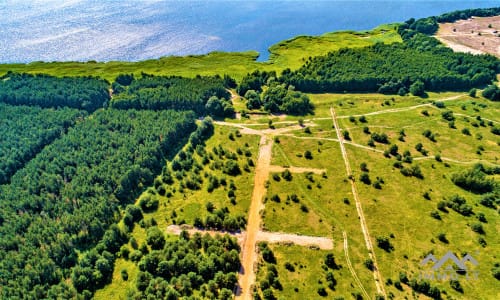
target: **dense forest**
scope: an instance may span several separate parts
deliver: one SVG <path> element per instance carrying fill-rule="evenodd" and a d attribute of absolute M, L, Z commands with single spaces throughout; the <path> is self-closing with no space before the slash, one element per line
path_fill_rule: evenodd
<path fill-rule="evenodd" d="M 139 78 L 135 79 L 133 75 L 124 75 L 118 76 L 112 86 L 114 94 L 111 106 L 118 109 L 142 109 L 159 110 L 164 109 L 187 110 L 192 110 L 201 115 L 209 114 L 215 117 L 233 116 L 234 112 L 234 108 L 229 100 L 230 94 L 226 89 L 235 83 L 227 76 L 223 78 L 218 76 L 208 77 L 184 78 L 173 76 L 169 77 L 163 76 L 155 76 L 144 74 Z"/>
<path fill-rule="evenodd" d="M 364 48 L 342 49 L 324 56 L 310 59 L 306 64 L 296 71 L 285 70 L 280 80 L 288 84 L 294 85 L 297 89 L 307 92 L 375 92 L 404 95 L 409 92 L 421 96 L 425 90 L 432 91 L 463 91 L 475 87 L 482 87 L 492 82 L 500 70 L 500 62 L 495 57 L 487 55 L 474 55 L 462 53 L 456 53 L 440 44 L 437 40 L 420 33 L 417 33 L 403 43 L 385 44 L 378 44 Z"/>
<path fill-rule="evenodd" d="M 68 108 L 56 109 L 41 109 L 40 107 L 12 106 L 6 104 L 0 103 L 0 135 L 2 138 L 0 141 L 0 184 L 7 183 L 12 175 L 39 152 L 44 147 L 52 142 L 62 134 L 80 118 L 85 116 L 86 112 Z"/>
<path fill-rule="evenodd" d="M 149 227 L 147 231 L 147 241 L 152 250 L 144 252 L 137 248 L 133 249 L 126 248 L 126 258 L 135 262 L 138 266 L 140 271 L 135 280 L 136 291 L 130 291 L 128 297 L 132 299 L 177 299 L 182 296 L 191 296 L 196 290 L 196 294 L 204 299 L 232 299 L 232 291 L 237 281 L 237 272 L 240 266 L 239 253 L 240 249 L 236 239 L 227 235 L 211 237 L 208 233 L 202 236 L 197 232 L 191 237 L 186 231 L 182 232 L 180 238 L 173 241 L 165 242 L 165 238 L 159 227 Z M 122 277 L 128 278 L 127 270 L 122 270 Z"/>
<path fill-rule="evenodd" d="M 103 80 L 91 77 L 64 77 L 60 78 L 42 74 L 34 75 L 28 74 L 8 73 L 0 78 L 0 102 L 7 103 L 13 105 L 37 105 L 44 108 L 68 107 L 86 110 L 90 112 L 103 107 L 109 101 L 110 97 L 108 90 L 109 83 Z"/>
<path fill-rule="evenodd" d="M 11 183 L 0 187 L 0 274 L 1 298 L 53 298 L 71 288 L 64 282 L 70 275 L 70 269 L 77 261 L 77 249 L 86 249 L 98 243 L 97 251 L 99 255 L 94 261 L 93 280 L 78 286 L 93 289 L 103 285 L 113 255 L 126 240 L 126 235 L 114 225 L 105 230 L 117 220 L 118 206 L 133 202 L 143 188 L 151 184 L 155 174 L 159 173 L 166 154 L 172 155 L 187 141 L 188 134 L 195 129 L 193 112 L 114 110 L 109 109 L 99 111 L 69 130 L 67 134 L 45 148 L 11 178 Z"/>

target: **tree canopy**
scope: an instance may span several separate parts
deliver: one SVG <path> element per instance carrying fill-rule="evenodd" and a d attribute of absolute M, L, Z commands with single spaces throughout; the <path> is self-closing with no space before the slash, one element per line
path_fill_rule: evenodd
<path fill-rule="evenodd" d="M 13 105 L 37 105 L 44 108 L 68 107 L 86 110 L 90 112 L 103 107 L 110 98 L 108 90 L 109 86 L 108 82 L 104 80 L 92 77 L 57 77 L 41 74 L 33 75 L 24 73 L 22 74 L 10 72 L 0 78 L 0 102 L 7 103 Z"/>
<path fill-rule="evenodd" d="M 121 85 L 117 82 L 113 83 L 114 91 L 114 95 L 110 105 L 114 108 L 121 109 L 137 109 L 160 110 L 166 109 L 183 110 L 194 110 L 198 115 L 210 114 L 214 116 L 228 116 L 232 114 L 232 104 L 230 101 L 230 94 L 226 89 L 225 84 L 232 84 L 229 79 L 225 79 L 218 76 L 206 77 L 186 78 L 175 76 L 156 76 L 144 74 L 139 78 L 131 78 L 128 86 Z M 211 98 L 212 102 L 208 103 Z"/>
<path fill-rule="evenodd" d="M 104 258 L 93 259 L 88 263 L 79 260 L 79 267 L 72 276 L 77 279 L 75 287 L 79 291 L 87 290 L 91 291 L 105 282 L 112 262 L 104 252 L 115 253 L 126 238 L 119 229 L 107 228 L 116 221 L 118 206 L 130 203 L 147 186 L 152 184 L 154 175 L 160 173 L 162 164 L 169 152 L 174 152 L 187 141 L 190 133 L 196 128 L 193 112 L 160 111 L 162 112 L 106 109 L 95 112 L 92 117 L 80 122 L 61 138 L 47 146 L 12 177 L 10 184 L 0 186 L 0 212 L 2 221 L 0 225 L 0 274 L 1 298 L 45 298 L 51 286 L 63 284 L 69 274 L 68 270 L 77 263 L 77 249 L 85 249 L 97 245 L 96 253 Z M 102 276 L 97 276 L 94 270 L 100 270 Z M 82 275 L 92 272 L 92 277 Z"/>

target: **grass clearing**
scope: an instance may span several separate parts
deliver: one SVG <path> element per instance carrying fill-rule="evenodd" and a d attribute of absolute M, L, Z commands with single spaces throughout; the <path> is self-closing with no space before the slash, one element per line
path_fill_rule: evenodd
<path fill-rule="evenodd" d="M 167 226 L 173 223 L 180 224 L 185 223 L 192 224 L 196 216 L 203 219 L 208 213 L 206 208 L 207 202 L 214 203 L 215 209 L 224 207 L 228 207 L 231 214 L 246 216 L 250 205 L 251 195 L 253 188 L 253 172 L 254 168 L 250 167 L 249 172 L 245 171 L 243 167 L 250 158 L 255 164 L 257 157 L 259 140 L 260 136 L 250 135 L 243 135 L 239 136 L 236 129 L 225 126 L 216 126 L 214 135 L 206 142 L 206 151 L 212 154 L 214 160 L 208 165 L 204 165 L 203 169 L 200 173 L 204 179 L 204 182 L 199 190 L 179 189 L 177 182 L 169 188 L 172 193 L 172 197 L 159 197 L 160 201 L 160 206 L 158 210 L 155 214 L 162 216 L 162 220 L 157 220 L 160 226 Z M 214 152 L 220 145 L 227 151 L 237 155 L 241 171 L 241 175 L 235 176 L 225 174 L 220 170 L 210 168 L 218 160 L 217 156 Z M 207 191 L 208 181 L 205 174 L 211 174 L 220 179 L 225 178 L 227 185 L 215 189 L 211 192 Z M 229 199 L 228 194 L 228 188 L 232 181 L 237 188 L 235 191 L 236 203 L 232 204 Z M 202 163 L 201 157 L 195 152 L 195 159 Z M 223 164 L 228 159 L 223 159 L 219 161 Z M 230 134 L 234 140 L 229 139 Z M 238 153 L 240 148 L 241 154 Z"/>
<path fill-rule="evenodd" d="M 454 185 L 449 178 L 452 173 L 463 170 L 462 166 L 452 164 L 448 167 L 433 160 L 418 162 L 424 176 L 423 180 L 412 177 L 405 177 L 392 165 L 395 159 L 388 159 L 377 153 L 368 152 L 362 149 L 346 146 L 353 165 L 359 165 L 363 162 L 367 163 L 371 180 L 381 176 L 385 182 L 380 190 L 360 182 L 357 185 L 367 222 L 373 241 L 379 236 L 395 236 L 389 239 L 395 250 L 389 253 L 376 246 L 375 250 L 383 278 L 387 279 L 398 280 L 399 272 L 406 272 L 409 278 L 417 278 L 422 268 L 419 264 L 428 251 L 434 251 L 435 255 L 440 257 L 449 250 L 459 253 L 470 253 L 479 261 L 483 262 L 478 269 L 483 275 L 479 281 L 471 282 L 461 279 L 466 295 L 487 295 L 496 296 L 495 280 L 489 271 L 500 241 L 496 233 L 500 228 L 496 222 L 482 224 L 486 233 L 484 237 L 488 246 L 482 248 L 478 242 L 479 235 L 471 230 L 470 224 L 475 222 L 475 216 L 465 217 L 450 209 L 445 213 L 439 211 L 442 220 L 437 220 L 429 215 L 433 211 L 437 211 L 437 202 L 456 194 L 464 196 L 473 208 L 475 214 L 484 213 L 487 219 L 493 220 L 498 217 L 494 210 L 478 205 L 479 196 L 464 191 Z M 385 288 L 399 298 L 411 295 L 411 290 L 407 287 L 402 292 L 391 286 Z M 450 289 L 448 284 L 432 282 L 442 290 L 446 289 L 449 295 L 460 298 L 461 295 Z M 449 243 L 440 242 L 437 237 L 439 233 L 445 233 Z M 354 170 L 354 175 L 357 180 L 362 171 Z M 426 200 L 423 196 L 425 192 L 429 193 L 430 200 Z"/>
<path fill-rule="evenodd" d="M 349 297 L 351 292 L 355 292 L 355 284 L 346 265 L 342 260 L 343 256 L 343 251 L 341 246 L 337 246 L 334 250 L 330 251 L 312 249 L 294 245 L 286 245 L 277 244 L 268 246 L 272 249 L 277 261 L 276 266 L 279 280 L 282 285 L 282 290 L 273 289 L 274 295 L 279 299 L 326 299 L 318 294 L 318 288 L 322 287 L 326 289 L 328 299 L 341 296 L 345 297 Z M 337 269 L 329 269 L 324 264 L 327 253 L 332 253 L 339 268 Z M 332 272 L 336 281 L 336 285 L 332 289 L 327 286 L 326 272 Z M 267 265 L 260 263 L 257 279 L 259 281 L 265 278 Z M 288 263 L 288 269 L 284 264 Z"/>

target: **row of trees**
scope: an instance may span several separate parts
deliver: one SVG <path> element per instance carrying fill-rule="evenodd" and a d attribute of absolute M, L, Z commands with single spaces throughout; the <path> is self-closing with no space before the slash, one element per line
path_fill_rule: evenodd
<path fill-rule="evenodd" d="M 42 109 L 39 107 L 17 106 L 11 106 L 0 102 L 0 135 L 2 138 L 0 141 L 0 184 L 4 184 L 8 182 L 11 176 L 27 162 L 33 158 L 42 148 L 52 142 L 62 134 L 80 118 L 85 116 L 86 112 L 68 108 L 56 109 Z"/>
<path fill-rule="evenodd" d="M 323 56 L 312 58 L 303 66 L 296 71 L 285 70 L 282 74 L 280 81 L 293 85 L 299 90 L 307 92 L 373 92 L 406 94 L 411 89 L 415 90 L 415 94 L 422 95 L 423 89 L 431 91 L 442 91 L 467 90 L 473 87 L 483 86 L 492 82 L 500 69 L 500 62 L 495 57 L 487 55 L 474 55 L 462 53 L 456 53 L 440 44 L 436 39 L 418 33 L 403 43 L 396 43 L 388 45 L 379 43 L 365 48 L 342 49 Z"/>
<path fill-rule="evenodd" d="M 160 111 L 162 112 L 108 109 L 96 112 L 89 118 L 69 129 L 67 134 L 46 147 L 11 178 L 11 183 L 0 187 L 0 274 L 1 298 L 45 298 L 51 286 L 56 285 L 58 290 L 67 290 L 64 286 L 59 284 L 69 277 L 71 268 L 77 261 L 77 249 L 86 249 L 100 242 L 98 254 L 105 257 L 103 250 L 114 253 L 120 244 L 117 232 L 105 233 L 110 224 L 115 223 L 119 205 L 132 202 L 145 186 L 152 184 L 154 177 L 161 169 L 162 163 L 170 151 L 175 153 L 179 146 L 185 143 L 190 132 L 196 128 L 194 121 L 195 115 L 191 112 Z M 96 277 L 90 284 L 102 284 L 103 280 Z M 97 262 L 88 268 L 97 269 Z"/>
<path fill-rule="evenodd" d="M 192 110 L 201 115 L 208 114 L 218 117 L 231 116 L 235 112 L 229 99 L 231 94 L 226 90 L 228 82 L 227 78 L 225 79 L 219 76 L 207 77 L 186 78 L 174 76 L 156 76 L 144 74 L 139 78 L 135 78 L 131 75 L 128 76 L 120 75 L 113 84 L 114 95 L 111 104 L 112 108 L 123 109 L 139 109 L 160 110 L 164 109 L 187 110 Z"/>
<path fill-rule="evenodd" d="M 102 107 L 106 105 L 110 98 L 108 90 L 109 86 L 109 82 L 101 79 L 90 77 L 55 77 L 42 74 L 34 75 L 23 73 L 22 74 L 9 72 L 0 78 L 0 102 L 7 103 L 13 105 L 37 105 L 44 108 L 68 107 L 86 110 L 90 112 Z"/>

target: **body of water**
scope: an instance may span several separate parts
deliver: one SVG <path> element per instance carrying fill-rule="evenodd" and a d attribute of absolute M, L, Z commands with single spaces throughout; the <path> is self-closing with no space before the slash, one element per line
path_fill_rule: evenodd
<path fill-rule="evenodd" d="M 382 23 L 401 22 L 412 17 L 419 18 L 460 9 L 498 6 L 499 1 L 406 1 L 402 0 L 382 1 L 187 1 L 152 1 L 108 0 L 66 1 L 54 0 L 34 1 L 0 0 L 0 63 L 42 61 L 105 61 L 116 60 L 135 61 L 171 55 L 203 54 L 213 51 L 237 51 L 256 50 L 261 53 L 261 59 L 267 59 L 267 50 L 272 44 L 299 35 L 315 35 L 338 30 L 361 30 L 370 29 Z"/>

